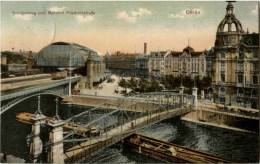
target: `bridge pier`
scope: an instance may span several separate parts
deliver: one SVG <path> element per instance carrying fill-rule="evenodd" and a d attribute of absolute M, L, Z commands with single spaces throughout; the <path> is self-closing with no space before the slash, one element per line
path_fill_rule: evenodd
<path fill-rule="evenodd" d="M 48 126 L 50 126 L 51 130 L 50 134 L 49 135 L 49 140 L 51 144 L 51 149 L 49 153 L 48 154 L 48 163 L 64 163 L 64 159 L 63 142 L 63 127 L 65 123 L 63 120 L 61 120 L 59 116 L 57 111 L 58 105 L 58 99 L 56 99 L 56 115 L 52 120 L 48 122 Z"/>
<path fill-rule="evenodd" d="M 47 124 L 51 127 L 51 131 L 49 135 L 49 140 L 51 143 L 51 149 L 48 155 L 48 163 L 64 163 L 64 159 L 63 154 L 64 154 L 63 149 L 63 125 L 66 123 L 60 119 L 59 116 L 55 116 L 55 118 Z"/>
<path fill-rule="evenodd" d="M 30 158 L 33 163 L 36 163 L 40 154 L 42 153 L 42 142 L 40 138 L 40 128 L 41 124 L 45 124 L 46 122 L 45 118 L 47 117 L 43 115 L 40 109 L 40 96 L 38 96 L 38 109 L 30 119 L 31 119 L 33 123 L 32 126 L 32 130 L 33 138 L 30 144 Z"/>

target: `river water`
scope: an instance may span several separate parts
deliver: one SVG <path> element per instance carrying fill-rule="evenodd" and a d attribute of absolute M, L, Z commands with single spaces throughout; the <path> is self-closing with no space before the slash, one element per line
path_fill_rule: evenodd
<path fill-rule="evenodd" d="M 259 161 L 259 138 L 258 134 L 254 134 L 219 128 L 190 122 L 181 120 L 180 118 L 176 117 L 174 118 L 168 119 L 149 126 L 139 131 L 140 133 L 174 143 L 201 150 L 212 153 L 230 160 L 241 162 L 255 162 Z M 37 97 L 33 97 L 17 105 L 8 111 L 1 116 L 1 152 L 5 152 L 25 159 L 28 161 L 29 148 L 26 142 L 26 137 L 31 131 L 31 126 L 17 121 L 15 118 L 15 113 L 23 111 L 34 113 L 37 108 Z M 120 143 L 118 143 L 97 153 L 83 162 L 102 163 L 157 163 L 161 161 L 132 152 L 125 147 L 122 147 Z M 46 116 L 55 116 L 55 96 L 41 96 L 41 109 Z M 60 104 L 59 111 L 61 117 L 66 118 L 83 111 L 87 110 L 87 107 L 79 106 L 69 106 L 64 104 Z M 45 134 L 42 138 L 49 136 Z"/>

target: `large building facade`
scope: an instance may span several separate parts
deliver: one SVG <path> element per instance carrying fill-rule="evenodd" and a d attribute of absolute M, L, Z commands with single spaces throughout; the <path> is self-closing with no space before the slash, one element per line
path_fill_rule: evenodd
<path fill-rule="evenodd" d="M 81 88 L 91 88 L 93 85 L 93 83 L 98 83 L 106 78 L 108 75 L 104 73 L 105 69 L 105 65 L 101 57 L 98 53 L 93 50 L 81 45 L 74 43 L 58 42 L 50 44 L 45 47 L 35 56 L 34 61 L 34 67 L 38 68 L 47 73 L 55 72 L 63 69 L 74 68 L 73 73 L 79 74 L 83 75 L 80 85 Z M 91 73 L 91 79 L 86 77 Z M 90 65 L 87 64 L 90 63 Z"/>
<path fill-rule="evenodd" d="M 184 47 L 183 52 L 178 52 L 172 51 L 165 56 L 165 72 L 164 70 L 165 75 L 172 75 L 176 76 L 183 75 L 194 77 L 194 76 L 198 76 L 202 77 L 206 75 L 206 57 L 207 51 L 199 52 L 195 52 L 193 48 L 189 46 L 185 48 Z"/>
<path fill-rule="evenodd" d="M 212 61 L 214 54 L 214 48 L 212 47 L 209 51 L 205 51 L 206 55 L 206 74 L 207 76 L 211 76 L 212 72 Z"/>
<path fill-rule="evenodd" d="M 170 55 L 171 51 L 159 51 L 157 52 L 151 52 L 149 56 L 148 63 L 148 71 L 150 76 L 157 78 L 163 77 L 165 74 L 165 58 L 169 53 Z"/>
<path fill-rule="evenodd" d="M 222 104 L 231 105 L 241 106 L 249 108 L 258 108 L 259 102 L 258 103 L 259 73 L 259 61 L 258 57 L 259 53 L 259 34 L 249 34 L 248 32 L 244 32 L 241 24 L 235 16 L 234 12 L 234 8 L 231 2 L 229 2 L 226 8 L 226 13 L 225 17 L 221 22 L 218 27 L 217 31 L 213 57 L 212 64 L 212 76 L 215 101 Z"/>
<path fill-rule="evenodd" d="M 123 53 L 119 51 L 115 53 L 106 57 L 107 67 L 109 69 L 114 73 L 119 74 L 125 76 L 135 76 L 135 73 L 136 57 L 140 54 L 136 53 Z"/>
<path fill-rule="evenodd" d="M 136 56 L 135 67 L 135 75 L 138 77 L 148 77 L 148 55 L 144 54 L 139 54 L 141 55 Z"/>

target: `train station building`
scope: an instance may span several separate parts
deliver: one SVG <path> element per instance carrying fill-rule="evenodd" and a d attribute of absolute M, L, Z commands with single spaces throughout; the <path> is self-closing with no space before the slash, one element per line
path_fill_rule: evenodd
<path fill-rule="evenodd" d="M 95 51 L 91 49 L 81 45 L 75 43 L 59 42 L 54 43 L 50 44 L 45 47 L 35 56 L 34 61 L 34 67 L 39 68 L 42 72 L 47 73 L 57 72 L 61 70 L 72 68 L 72 74 L 78 74 L 82 75 L 82 79 L 80 82 L 80 88 L 83 89 L 88 88 L 92 88 L 93 84 L 98 83 L 106 79 L 109 75 L 109 73 L 105 71 L 105 65 L 102 57 Z"/>

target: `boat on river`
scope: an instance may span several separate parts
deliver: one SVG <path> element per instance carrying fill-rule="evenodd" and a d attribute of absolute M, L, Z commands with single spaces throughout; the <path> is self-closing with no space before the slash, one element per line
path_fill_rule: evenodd
<path fill-rule="evenodd" d="M 161 160 L 165 162 L 176 163 L 233 163 L 233 162 L 213 154 L 183 146 L 171 143 L 144 135 L 134 133 L 126 138 L 124 140 L 125 145 L 132 150 L 139 153 Z"/>
<path fill-rule="evenodd" d="M 92 137 L 96 136 L 100 136 L 102 132 L 102 130 L 100 126 L 90 126 L 92 127 L 82 128 L 78 129 L 75 134 L 85 137 L 90 137 L 90 134 Z M 16 114 L 16 120 L 27 124 L 32 124 L 32 120 L 30 119 L 33 115 L 33 113 L 24 112 L 20 112 Z M 63 125 L 64 131 L 70 131 L 75 129 L 83 125 L 81 123 L 73 122 L 70 121 Z M 52 121 L 53 117 L 46 117 L 46 122 Z"/>

